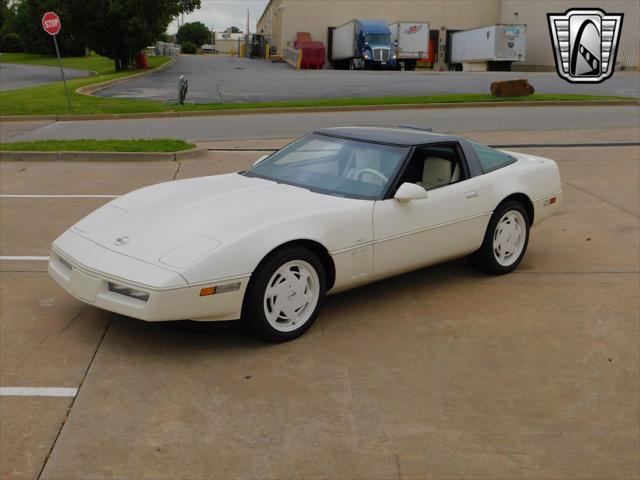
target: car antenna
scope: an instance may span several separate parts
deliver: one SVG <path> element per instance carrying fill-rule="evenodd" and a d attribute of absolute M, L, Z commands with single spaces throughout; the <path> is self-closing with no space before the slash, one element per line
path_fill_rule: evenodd
<path fill-rule="evenodd" d="M 397 128 L 404 128 L 408 129 L 419 130 L 429 132 L 433 132 L 433 129 L 431 128 L 426 127 L 422 127 L 406 125 L 398 125 Z"/>

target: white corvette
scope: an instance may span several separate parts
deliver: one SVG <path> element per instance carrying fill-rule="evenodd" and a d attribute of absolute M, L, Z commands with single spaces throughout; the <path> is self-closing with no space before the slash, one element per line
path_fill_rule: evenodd
<path fill-rule="evenodd" d="M 530 228 L 554 213 L 561 202 L 561 181 L 556 163 L 552 160 L 494 149 L 454 136 L 435 134 L 408 128 L 343 127 L 320 130 L 299 139 L 242 172 L 177 181 L 146 187 L 113 200 L 71 227 L 53 243 L 49 266 L 50 275 L 66 290 L 80 300 L 112 312 L 149 321 L 188 319 L 204 321 L 244 319 L 261 335 L 276 342 L 300 336 L 314 322 L 326 293 L 333 293 L 454 258 L 468 255 L 471 264 L 488 273 L 503 274 L 512 271 L 526 254 Z"/>

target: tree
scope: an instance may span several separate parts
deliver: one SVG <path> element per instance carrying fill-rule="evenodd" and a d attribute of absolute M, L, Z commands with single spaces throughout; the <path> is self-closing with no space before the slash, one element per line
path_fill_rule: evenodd
<path fill-rule="evenodd" d="M 185 42 L 181 44 L 181 49 L 183 53 L 188 54 L 193 54 L 197 53 L 197 46 L 193 43 L 189 41 L 185 41 Z"/>
<path fill-rule="evenodd" d="M 9 4 L 9 0 L 0 0 L 0 31 L 2 31 L 10 20 L 10 16 L 12 15 L 12 10 Z"/>
<path fill-rule="evenodd" d="M 78 6 L 82 4 L 82 0 L 24 0 L 9 2 L 3 0 L 0 4 L 0 35 L 4 38 L 7 34 L 12 33 L 19 35 L 22 48 L 26 51 L 32 53 L 40 53 L 46 55 L 53 55 L 55 51 L 51 37 L 42 29 L 41 20 L 44 13 L 48 11 L 55 11 L 62 20 L 62 29 L 57 37 L 61 55 L 84 55 L 84 43 L 82 15 L 78 15 Z M 12 45 L 16 45 L 14 36 L 10 36 Z"/>
<path fill-rule="evenodd" d="M 16 32 L 15 17 L 15 6 L 9 4 L 9 0 L 0 0 L 0 52 L 20 52 L 24 51 L 24 43 L 21 36 Z"/>
<path fill-rule="evenodd" d="M 177 43 L 183 44 L 186 42 L 190 42 L 194 44 L 198 47 L 206 43 L 209 43 L 211 39 L 211 32 L 202 22 L 193 22 L 191 23 L 186 23 L 180 27 L 177 33 Z"/>
<path fill-rule="evenodd" d="M 22 0 L 18 2 L 12 2 L 13 11 L 9 10 L 10 16 L 8 21 L 9 25 L 3 26 L 3 33 L 10 31 L 19 34 L 26 52 L 54 55 L 55 51 L 51 37 L 43 29 L 41 25 L 41 18 L 46 11 L 54 11 L 60 16 L 62 23 L 62 28 L 57 38 L 60 49 L 62 55 L 77 56 L 85 55 L 84 16 L 83 0 Z"/>
<path fill-rule="evenodd" d="M 201 0 L 178 0 L 177 3 L 178 3 L 179 13 L 190 13 L 200 8 L 201 4 Z"/>
<path fill-rule="evenodd" d="M 147 46 L 158 40 L 165 31 L 172 19 L 182 13 L 190 13 L 201 5 L 199 0 L 83 0 L 86 11 L 85 24 L 89 47 L 102 55 L 114 59 L 116 70 L 120 71 L 130 68 L 133 63 L 135 55 Z"/>
<path fill-rule="evenodd" d="M 5 52 L 23 52 L 24 48 L 21 37 L 17 34 L 13 32 L 10 32 L 5 34 L 0 37 L 0 51 Z"/>

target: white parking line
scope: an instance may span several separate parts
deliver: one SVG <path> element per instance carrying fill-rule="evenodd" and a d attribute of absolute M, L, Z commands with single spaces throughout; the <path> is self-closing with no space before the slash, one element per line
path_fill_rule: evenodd
<path fill-rule="evenodd" d="M 77 388 L 35 387 L 0 387 L 0 396 L 17 396 L 40 397 L 76 397 L 78 390 Z"/>
<path fill-rule="evenodd" d="M 0 256 L 0 261 L 47 261 L 49 260 L 49 256 Z"/>
<path fill-rule="evenodd" d="M 0 198 L 69 198 L 71 199 L 76 198 L 118 198 L 120 195 L 33 195 L 11 194 L 0 194 Z"/>

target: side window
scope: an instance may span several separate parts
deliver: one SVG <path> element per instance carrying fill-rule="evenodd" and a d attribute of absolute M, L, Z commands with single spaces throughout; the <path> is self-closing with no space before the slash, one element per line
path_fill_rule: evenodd
<path fill-rule="evenodd" d="M 411 159 L 404 172 L 398 186 L 405 182 L 415 183 L 423 187 L 428 190 L 459 182 L 466 178 L 463 167 L 462 160 L 456 145 L 452 144 L 440 144 L 436 145 L 428 146 L 418 148 Z"/>
<path fill-rule="evenodd" d="M 486 173 L 491 171 L 508 165 L 515 162 L 515 159 L 507 154 L 486 146 L 470 141 L 469 142 L 476 153 L 478 157 L 483 173 Z"/>

